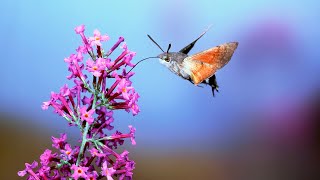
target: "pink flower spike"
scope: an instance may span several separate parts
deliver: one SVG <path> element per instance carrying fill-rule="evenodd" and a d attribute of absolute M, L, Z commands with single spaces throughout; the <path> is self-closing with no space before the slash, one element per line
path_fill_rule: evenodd
<path fill-rule="evenodd" d="M 88 111 L 87 112 L 87 107 L 83 106 L 80 110 L 81 119 L 82 121 L 86 121 L 90 124 L 92 124 L 94 120 L 94 118 L 92 116 L 95 110 L 93 109 L 92 109 Z"/>
<path fill-rule="evenodd" d="M 85 178 L 87 177 L 86 172 L 87 174 L 88 167 L 86 167 L 76 166 L 74 163 L 71 167 L 71 170 L 73 170 L 73 173 L 71 177 L 72 177 L 76 180 L 78 180 L 80 177 Z"/>
<path fill-rule="evenodd" d="M 103 162 L 101 175 L 105 176 L 106 178 L 107 176 L 107 180 L 113 180 L 112 176 L 115 172 L 116 170 L 113 169 L 113 167 L 109 168 L 107 166 L 107 161 Z"/>
<path fill-rule="evenodd" d="M 85 29 L 85 25 L 81 25 L 79 26 L 78 26 L 74 29 L 77 34 L 83 33 Z"/>

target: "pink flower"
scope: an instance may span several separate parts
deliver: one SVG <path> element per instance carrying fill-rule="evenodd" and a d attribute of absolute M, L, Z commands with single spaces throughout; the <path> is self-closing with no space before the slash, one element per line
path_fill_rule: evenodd
<path fill-rule="evenodd" d="M 69 79 L 76 77 L 78 77 L 83 80 L 85 79 L 85 76 L 83 75 L 81 69 L 82 71 L 83 66 L 82 64 L 80 65 L 79 66 L 78 62 L 81 61 L 82 56 L 73 54 L 71 55 L 70 56 L 70 57 L 64 59 L 65 62 L 68 63 L 69 67 L 68 65 L 68 72 L 69 70 L 72 74 L 66 77 Z"/>
<path fill-rule="evenodd" d="M 69 89 L 67 84 L 64 85 L 64 86 L 60 88 L 60 93 L 62 96 L 66 96 L 70 95 L 70 89 Z"/>
<path fill-rule="evenodd" d="M 48 149 L 47 148 L 41 156 L 40 155 L 41 164 L 44 165 L 48 165 L 52 159 L 57 157 L 57 154 L 56 153 L 52 154 L 52 151 Z"/>
<path fill-rule="evenodd" d="M 78 52 L 83 53 L 87 53 L 87 50 L 85 46 L 80 46 L 75 50 Z"/>
<path fill-rule="evenodd" d="M 128 51 L 128 48 L 126 42 L 125 42 L 119 47 L 122 48 L 124 51 Z"/>
<path fill-rule="evenodd" d="M 123 37 L 119 37 L 119 39 L 116 44 L 114 44 L 112 48 L 111 48 L 107 54 L 108 55 L 110 55 L 120 44 L 120 43 L 124 41 L 124 38 Z"/>
<path fill-rule="evenodd" d="M 107 166 L 107 161 L 103 162 L 101 174 L 102 175 L 108 178 L 106 179 L 109 180 L 113 180 L 112 176 L 115 172 L 116 170 L 113 169 L 113 167 L 109 168 Z"/>
<path fill-rule="evenodd" d="M 83 178 L 87 178 L 86 171 L 87 173 L 88 167 L 75 166 L 77 165 L 73 164 L 71 167 L 71 170 L 73 170 L 73 173 L 71 177 L 72 177 L 76 180 L 79 180 L 77 179 L 81 177 Z"/>
<path fill-rule="evenodd" d="M 74 153 L 70 145 L 71 144 L 66 144 L 64 149 L 61 150 L 61 152 L 68 158 L 66 159 L 71 159 L 73 154 L 74 154 Z"/>
<path fill-rule="evenodd" d="M 30 165 L 29 163 L 25 163 L 26 168 L 23 170 L 18 172 L 18 176 L 22 177 L 26 175 L 27 171 L 29 173 L 33 173 L 34 174 L 32 170 L 33 169 L 37 167 L 38 165 L 39 164 L 35 161 Z"/>
<path fill-rule="evenodd" d="M 77 34 L 83 33 L 85 29 L 85 25 L 81 25 L 79 26 L 78 26 L 74 29 Z"/>
<path fill-rule="evenodd" d="M 61 133 L 60 136 L 60 138 L 56 138 L 52 136 L 51 138 L 53 143 L 52 146 L 58 149 L 62 149 L 66 143 L 67 137 L 68 136 L 64 133 Z"/>
<path fill-rule="evenodd" d="M 100 63 L 104 66 L 108 68 L 109 70 L 114 64 L 114 62 L 110 60 L 112 59 L 102 59 Z"/>
<path fill-rule="evenodd" d="M 104 153 L 100 153 L 97 149 L 93 148 L 88 151 L 91 153 L 92 157 L 103 157 L 106 155 Z"/>
<path fill-rule="evenodd" d="M 95 61 L 97 62 L 92 61 L 91 59 L 87 60 L 86 65 L 87 63 L 87 68 L 85 68 L 95 76 L 98 77 L 100 77 L 102 73 L 100 72 L 104 70 L 105 70 L 106 66 L 106 59 L 100 58 L 99 58 Z"/>
<path fill-rule="evenodd" d="M 93 173 L 87 173 L 87 177 L 86 180 L 97 180 L 99 175 L 98 174 L 96 171 L 91 172 Z"/>
<path fill-rule="evenodd" d="M 129 84 L 131 83 L 129 82 L 124 78 L 125 79 L 121 79 L 120 83 L 118 85 L 118 92 L 122 94 L 122 95 L 125 100 L 129 100 L 129 91 L 133 89 L 133 87 L 128 87 L 128 83 Z"/>
<path fill-rule="evenodd" d="M 130 134 L 131 138 L 130 137 L 132 144 L 132 145 L 136 145 L 135 136 L 135 134 L 136 128 L 135 128 L 131 125 L 128 126 L 130 130 Z"/>
<path fill-rule="evenodd" d="M 138 114 L 140 111 L 139 106 L 137 104 L 138 98 L 140 97 L 138 93 L 134 92 L 133 92 L 130 97 L 130 103 L 129 101 L 128 106 L 131 107 L 127 109 L 128 113 L 131 109 L 131 111 L 134 116 Z"/>
<path fill-rule="evenodd" d="M 125 64 L 131 67 L 134 67 L 135 65 L 131 63 L 131 61 L 136 54 L 135 52 L 131 52 L 124 58 L 124 62 L 127 63 Z"/>
<path fill-rule="evenodd" d="M 75 28 L 75 31 L 78 35 L 79 33 L 83 41 L 83 43 L 84 43 L 87 50 L 87 51 L 91 51 L 92 49 L 92 48 L 89 44 L 87 39 L 85 35 L 84 36 L 85 26 L 83 25 L 81 25 Z"/>
<path fill-rule="evenodd" d="M 95 111 L 96 110 L 92 109 L 88 111 L 87 112 L 87 107 L 83 106 L 80 110 L 80 114 L 81 118 L 82 121 L 86 121 L 90 124 L 92 124 L 94 120 L 94 118 L 92 116 Z"/>
<path fill-rule="evenodd" d="M 91 46 L 95 45 L 100 46 L 102 46 L 101 41 L 105 41 L 109 40 L 109 36 L 105 35 L 101 35 L 100 30 L 99 32 L 96 28 L 96 30 L 94 30 L 94 37 L 90 37 L 89 39 L 90 43 Z"/>
<path fill-rule="evenodd" d="M 44 104 L 40 107 L 44 110 L 47 110 L 50 105 L 50 102 L 52 101 L 47 101 L 42 103 Z"/>

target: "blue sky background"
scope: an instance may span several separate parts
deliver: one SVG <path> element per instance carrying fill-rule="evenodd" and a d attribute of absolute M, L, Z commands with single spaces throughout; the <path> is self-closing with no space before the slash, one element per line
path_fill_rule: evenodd
<path fill-rule="evenodd" d="M 151 147 L 163 148 L 174 147 L 204 148 L 209 145 L 214 148 L 219 148 L 237 141 L 239 137 L 246 136 L 251 129 L 264 130 L 263 124 L 273 120 L 278 123 L 271 123 L 270 127 L 281 125 L 288 127 L 294 123 L 284 116 L 319 92 L 320 68 L 319 42 L 320 14 L 318 1 L 297 1 L 253 0 L 237 1 L 225 0 L 221 1 L 203 0 L 192 1 L 174 0 L 149 1 L 145 0 L 117 1 L 100 0 L 96 1 L 20 1 L 2 1 L 0 9 L 1 69 L 0 112 L 20 117 L 22 121 L 16 122 L 25 128 L 34 128 L 34 132 L 40 128 L 54 135 L 64 131 L 71 131 L 76 138 L 78 131 L 69 129 L 63 119 L 48 111 L 41 111 L 40 104 L 49 98 L 50 91 L 58 91 L 61 86 L 67 82 L 66 77 L 69 73 L 63 59 L 73 53 L 81 41 L 80 37 L 74 33 L 74 27 L 82 24 L 86 24 L 86 35 L 90 36 L 95 28 L 110 35 L 109 48 L 120 36 L 124 36 L 129 48 L 137 53 L 135 62 L 145 57 L 157 55 L 161 52 L 145 35 L 150 34 L 164 48 L 172 42 L 172 51 L 177 51 L 195 39 L 207 26 L 212 24 L 212 28 L 196 45 L 190 53 L 195 53 L 226 42 L 239 41 L 239 46 L 229 64 L 216 73 L 221 92 L 213 98 L 209 87 L 198 88 L 171 73 L 156 60 L 146 61 L 135 69 L 136 75 L 132 78 L 134 86 L 141 95 L 139 103 L 142 112 L 135 118 L 124 112 L 117 113 L 114 125 L 124 130 L 129 123 L 137 127 L 136 139 L 139 149 Z"/>

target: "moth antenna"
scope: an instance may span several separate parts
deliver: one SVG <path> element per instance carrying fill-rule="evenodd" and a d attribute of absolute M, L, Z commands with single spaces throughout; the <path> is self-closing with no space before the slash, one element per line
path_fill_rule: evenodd
<path fill-rule="evenodd" d="M 157 44 L 155 40 L 153 40 L 153 38 L 149 35 L 147 35 L 151 41 L 155 44 L 160 48 L 163 53 L 164 51 L 160 46 L 158 43 Z"/>
<path fill-rule="evenodd" d="M 167 50 L 167 52 L 168 54 L 171 47 L 171 43 L 170 43 Z"/>
<path fill-rule="evenodd" d="M 208 26 L 204 31 L 195 41 L 199 40 L 205 33 L 206 35 L 206 32 L 210 30 L 212 26 L 212 24 Z"/>
<path fill-rule="evenodd" d="M 149 57 L 145 58 L 137 62 L 126 74 L 128 74 L 130 72 L 141 62 L 151 58 L 159 58 L 157 57 Z"/>

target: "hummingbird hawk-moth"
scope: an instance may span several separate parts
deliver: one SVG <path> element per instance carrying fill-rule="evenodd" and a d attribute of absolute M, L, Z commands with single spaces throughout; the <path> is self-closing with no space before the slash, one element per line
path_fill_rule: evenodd
<path fill-rule="evenodd" d="M 213 97 L 216 90 L 218 93 L 218 85 L 216 79 L 215 72 L 225 66 L 230 60 L 234 52 L 238 45 L 238 42 L 231 42 L 219 45 L 192 55 L 188 55 L 189 51 L 193 48 L 195 44 L 208 30 L 207 29 L 196 39 L 178 52 L 169 52 L 171 45 L 170 43 L 166 52 L 152 39 L 150 35 L 146 35 L 164 52 L 157 56 L 161 64 L 165 65 L 170 71 L 179 76 L 187 80 L 196 85 L 202 83 L 211 86 L 213 95 Z"/>

